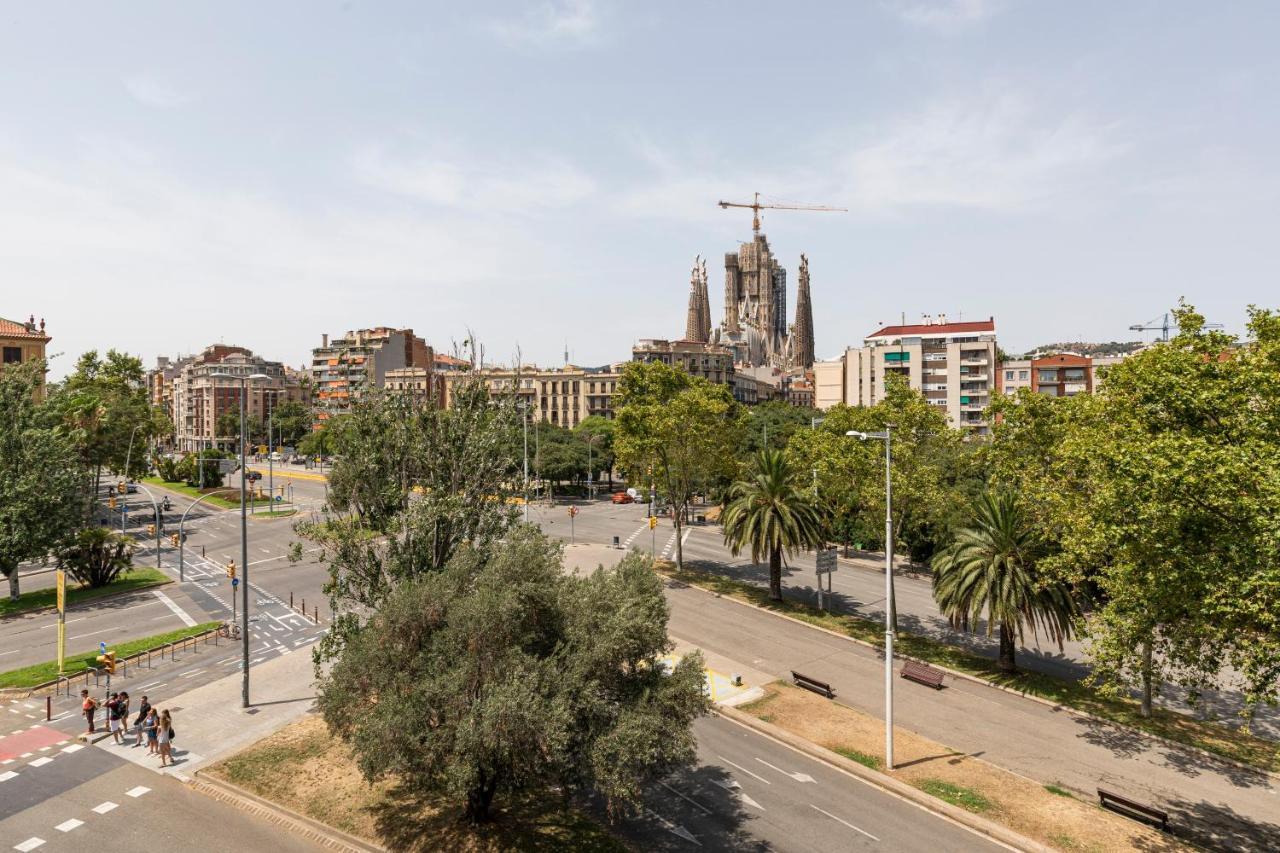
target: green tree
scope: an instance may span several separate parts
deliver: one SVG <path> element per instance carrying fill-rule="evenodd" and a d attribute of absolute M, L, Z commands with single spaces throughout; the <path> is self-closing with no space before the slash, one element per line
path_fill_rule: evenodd
<path fill-rule="evenodd" d="M 580 578 L 563 572 L 561 550 L 532 528 L 520 527 L 502 543 L 459 549 L 445 569 L 401 584 L 321 681 L 319 708 L 329 727 L 352 745 L 362 774 L 372 782 L 393 775 L 414 789 L 438 794 L 458 805 L 473 824 L 488 821 L 496 798 L 524 792 L 600 795 L 613 813 L 638 800 L 642 785 L 694 760 L 691 723 L 707 710 L 700 654 L 686 656 L 668 676 L 660 658 L 672 648 L 666 632 L 667 609 L 660 583 L 640 555 L 629 555 L 615 568 Z"/>
<path fill-rule="evenodd" d="M 616 460 L 614 445 L 616 430 L 615 422 L 598 415 L 592 415 L 580 422 L 573 431 L 579 440 L 591 446 L 590 463 L 596 472 L 607 472 L 609 486 L 612 491 L 614 467 Z"/>
<path fill-rule="evenodd" d="M 737 455 L 750 461 L 762 449 L 785 449 L 791 438 L 797 431 L 811 429 L 815 420 L 823 415 L 816 410 L 797 407 L 779 399 L 747 407 L 742 433 L 742 442 Z"/>
<path fill-rule="evenodd" d="M 52 426 L 38 395 L 44 373 L 44 362 L 34 361 L 0 370 L 0 572 L 8 579 L 10 599 L 17 600 L 19 593 L 19 565 L 25 561 L 42 558 L 52 552 L 83 520 L 90 505 L 86 492 L 86 482 L 75 441 L 55 418 Z"/>
<path fill-rule="evenodd" d="M 802 548 L 822 545 L 822 525 L 811 496 L 799 485 L 783 453 L 778 450 L 760 450 L 755 457 L 754 468 L 749 478 L 734 483 L 729 490 L 727 503 L 721 517 L 724 538 L 735 557 L 748 547 L 754 563 L 767 558 L 770 571 L 770 596 L 775 600 L 782 601 L 782 565 L 784 553 L 791 554 Z"/>
<path fill-rule="evenodd" d="M 1172 341 L 1151 346 L 1111 368 L 1100 391 L 1063 409 L 1066 425 L 1041 490 L 1050 503 L 1059 550 L 1046 564 L 1062 577 L 1095 594 L 1097 603 L 1086 624 L 1095 680 L 1112 690 L 1139 689 L 1145 714 L 1165 682 L 1181 685 L 1194 700 L 1202 690 L 1229 685 L 1244 694 L 1246 717 L 1259 702 L 1276 702 L 1280 670 L 1280 534 L 1275 521 L 1280 515 L 1280 315 L 1251 308 L 1248 343 L 1203 328 L 1203 318 L 1186 305 L 1177 310 L 1180 332 Z"/>
<path fill-rule="evenodd" d="M 228 452 L 210 448 L 195 453 L 187 454 L 174 468 L 174 474 L 189 485 L 208 489 L 222 487 L 224 479 L 220 461 L 232 457 Z"/>
<path fill-rule="evenodd" d="M 91 587 L 100 587 L 112 583 L 120 574 L 131 569 L 134 540 L 102 526 L 90 526 L 81 530 L 68 542 L 58 549 L 56 556 L 59 566 L 64 569 L 76 580 Z"/>
<path fill-rule="evenodd" d="M 221 437 L 234 439 L 238 439 L 241 434 L 240 417 L 238 402 L 218 416 L 215 424 L 216 434 Z M 255 415 L 247 414 L 245 438 L 247 445 L 251 446 L 265 442 L 266 434 L 266 428 L 264 422 Z M 238 446 L 236 452 L 238 456 Z"/>
<path fill-rule="evenodd" d="M 158 418 L 148 399 L 144 372 L 140 358 L 110 349 L 103 358 L 95 351 L 83 353 L 72 372 L 61 385 L 51 389 L 50 405 L 75 439 L 85 470 L 93 473 L 93 493 L 97 494 L 102 468 L 132 479 L 145 475 L 150 467 L 148 448 L 151 442 L 165 433 L 167 418 Z"/>
<path fill-rule="evenodd" d="M 295 400 L 287 400 L 278 404 L 271 412 L 270 425 L 274 443 L 280 445 L 296 447 L 303 438 L 311 433 L 314 420 L 311 410 L 300 402 Z"/>
<path fill-rule="evenodd" d="M 625 365 L 617 397 L 617 433 L 615 443 L 618 464 L 628 472 L 628 481 L 638 485 L 653 479 L 672 506 L 676 537 L 676 563 L 683 567 L 682 529 L 693 498 L 725 483 L 733 476 L 736 466 L 734 452 L 741 440 L 741 415 L 729 389 L 660 362 L 646 363 L 632 362 Z"/>
<path fill-rule="evenodd" d="M 541 420 L 534 425 L 535 435 L 530 438 L 532 455 L 531 466 L 538 477 L 554 484 L 566 481 L 575 481 L 586 473 L 587 459 L 586 446 L 567 428 Z"/>
<path fill-rule="evenodd" d="M 1037 635 L 1040 627 L 1061 649 L 1064 639 L 1069 638 L 1080 612 L 1069 584 L 1042 576 L 1037 566 L 1045 551 L 1045 543 L 1038 538 L 1020 511 L 1012 494 L 987 492 L 975 504 L 968 525 L 956 531 L 952 542 L 932 559 L 934 595 L 940 609 L 955 627 L 968 632 L 985 617 L 989 637 L 997 624 L 999 633 L 999 665 L 1002 672 L 1016 672 L 1015 639 L 1021 641 L 1027 626 Z"/>

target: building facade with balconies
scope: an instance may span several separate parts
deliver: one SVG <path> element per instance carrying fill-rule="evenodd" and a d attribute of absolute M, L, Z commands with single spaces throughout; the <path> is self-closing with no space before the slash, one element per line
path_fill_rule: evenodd
<path fill-rule="evenodd" d="M 434 353 L 423 339 L 414 335 L 413 330 L 378 327 L 351 331 L 331 341 L 327 334 L 323 335 L 321 347 L 313 349 L 311 367 L 313 404 L 319 421 L 347 410 L 353 401 L 369 390 L 386 387 L 387 372 L 416 366 L 431 372 L 434 368 Z"/>
<path fill-rule="evenodd" d="M 442 375 L 445 407 L 452 406 L 459 388 L 468 382 L 482 381 L 493 398 L 514 393 L 533 414 L 534 419 L 572 428 L 593 415 L 612 420 L 615 414 L 613 400 L 621 380 L 622 364 L 613 364 L 604 367 L 588 368 L 569 365 L 562 368 L 545 369 L 529 366 L 518 368 L 488 368 L 467 372 L 457 371 Z"/>
<path fill-rule="evenodd" d="M 888 376 L 901 376 L 910 387 L 920 391 L 927 401 L 943 410 L 951 424 L 981 436 L 990 430 L 986 411 L 996 386 L 997 346 L 994 320 L 950 323 L 942 316 L 928 319 L 922 324 L 887 326 L 866 337 L 862 347 L 849 347 L 837 360 L 815 363 L 815 407 L 825 409 L 839 403 L 855 406 L 873 406 L 884 398 Z"/>

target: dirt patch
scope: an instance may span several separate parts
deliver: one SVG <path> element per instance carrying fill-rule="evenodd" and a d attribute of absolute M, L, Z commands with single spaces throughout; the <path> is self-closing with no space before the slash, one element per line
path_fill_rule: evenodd
<path fill-rule="evenodd" d="M 896 778 L 964 808 L 975 811 L 1026 836 L 1057 849 L 1067 851 L 1114 851 L 1118 850 L 1177 851 L 1188 849 L 1168 836 L 1105 811 L 1058 786 L 1046 786 L 904 730 L 895 727 Z M 779 681 L 765 686 L 765 696 L 740 709 L 863 764 L 877 767 L 883 754 L 884 722 Z"/>
<path fill-rule="evenodd" d="M 391 781 L 370 784 L 361 776 L 351 751 L 342 741 L 330 735 L 321 718 L 310 715 L 210 768 L 208 772 L 285 807 L 353 835 L 381 844 L 395 851 L 461 851 L 465 853 L 492 853 L 515 850 L 576 850 L 618 853 L 627 849 L 581 811 L 564 808 L 556 797 L 501 801 L 492 825 L 476 829 L 463 823 L 457 810 Z"/>

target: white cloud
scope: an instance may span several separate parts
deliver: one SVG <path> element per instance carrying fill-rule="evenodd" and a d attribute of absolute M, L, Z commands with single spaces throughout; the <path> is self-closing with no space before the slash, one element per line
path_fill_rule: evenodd
<path fill-rule="evenodd" d="M 493 19 L 486 22 L 488 30 L 503 40 L 514 43 L 530 43 L 543 45 L 560 43 L 585 44 L 593 41 L 599 34 L 600 18 L 595 0 L 545 0 L 527 7 L 523 14 L 513 18 Z"/>
<path fill-rule="evenodd" d="M 1085 179 L 1095 177 L 1106 165 L 1129 150 L 1114 126 L 1077 115 L 1057 116 L 1041 114 L 1031 107 L 1030 100 L 1017 94 L 1001 93 L 936 103 L 915 114 L 890 123 L 874 142 L 862 145 L 848 158 L 849 191 L 857 207 L 883 211 L 913 205 L 927 205 L 995 209 L 1021 209 L 1066 192 L 1080 194 Z"/>
<path fill-rule="evenodd" d="M 587 174 L 566 161 L 547 157 L 535 157 L 517 163 L 432 155 L 407 158 L 394 156 L 382 147 L 366 147 L 353 157 L 353 168 L 358 180 L 369 186 L 444 207 L 504 214 L 533 214 L 540 210 L 566 207 L 587 199 L 595 193 L 595 181 Z"/>
<path fill-rule="evenodd" d="M 883 0 L 882 5 L 905 22 L 915 25 L 944 32 L 953 32 L 976 24 L 994 15 L 1003 3 L 999 0 Z"/>
<path fill-rule="evenodd" d="M 125 77 L 122 82 L 129 94 L 136 100 L 146 106 L 164 109 L 170 109 L 185 105 L 192 100 L 191 96 L 178 90 L 165 81 L 149 74 L 133 74 Z"/>

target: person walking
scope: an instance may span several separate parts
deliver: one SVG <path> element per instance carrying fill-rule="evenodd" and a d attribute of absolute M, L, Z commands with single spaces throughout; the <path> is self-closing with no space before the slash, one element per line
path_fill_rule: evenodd
<path fill-rule="evenodd" d="M 98 702 L 90 696 L 87 689 L 81 690 L 82 707 L 82 711 L 87 721 L 87 734 L 91 734 L 95 733 L 95 719 Z"/>
<path fill-rule="evenodd" d="M 120 714 L 120 737 L 119 742 L 122 746 L 128 733 L 131 699 L 127 692 L 123 691 L 119 694 L 117 706 Z"/>
<path fill-rule="evenodd" d="M 157 732 L 159 751 L 161 758 L 161 767 L 173 764 L 171 753 L 171 742 L 173 735 L 171 716 L 169 711 L 165 709 L 161 713 L 158 721 Z"/>
<path fill-rule="evenodd" d="M 157 730 L 159 721 L 158 715 L 155 709 L 151 707 L 143 723 L 143 730 L 146 734 L 148 742 L 148 754 L 158 754 L 158 734 Z"/>
<path fill-rule="evenodd" d="M 136 733 L 136 738 L 135 747 L 141 746 L 145 735 L 143 728 L 143 723 L 151 709 L 148 698 L 145 694 L 141 699 L 138 714 L 134 722 L 134 729 Z"/>

